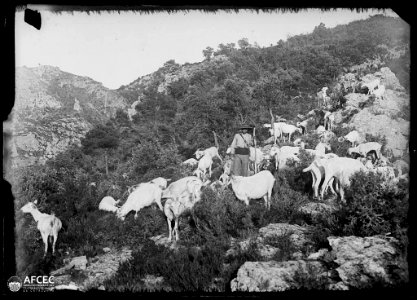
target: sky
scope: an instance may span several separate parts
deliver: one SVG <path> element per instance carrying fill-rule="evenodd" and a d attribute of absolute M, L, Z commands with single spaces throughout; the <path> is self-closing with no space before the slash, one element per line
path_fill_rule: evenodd
<path fill-rule="evenodd" d="M 247 38 L 252 45 L 256 43 L 261 47 L 275 45 L 281 39 L 285 41 L 289 36 L 311 33 L 321 22 L 330 28 L 377 14 L 399 17 L 393 10 L 383 10 L 371 9 L 360 12 L 343 9 L 324 11 L 317 9 L 309 9 L 294 13 L 278 10 L 271 12 L 258 12 L 251 10 L 240 10 L 236 12 L 217 11 L 216 13 L 197 11 L 181 11 L 169 14 L 163 11 L 151 14 L 146 14 L 130 11 L 113 12 L 103 11 L 99 14 L 91 12 L 70 12 L 54 13 L 47 7 L 34 5 L 27 8 L 41 12 L 42 24 L 40 31 L 24 22 L 24 11 L 17 11 L 15 15 L 15 60 L 16 66 L 36 67 L 40 65 L 49 65 L 58 67 L 63 71 L 82 76 L 87 76 L 111 89 L 115 89 L 128 84 L 140 77 L 151 73 L 162 67 L 164 63 L 172 59 L 178 64 L 201 62 L 204 58 L 202 52 L 208 46 L 216 50 L 219 44 L 235 43 L 242 38 Z"/>

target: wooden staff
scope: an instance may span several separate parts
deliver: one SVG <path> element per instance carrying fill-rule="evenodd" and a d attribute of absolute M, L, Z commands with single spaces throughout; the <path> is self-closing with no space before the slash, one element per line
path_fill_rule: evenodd
<path fill-rule="evenodd" d="M 254 168 L 255 174 L 258 173 L 258 169 L 256 161 L 257 161 L 257 152 L 256 135 L 256 127 L 254 127 L 253 132 L 254 147 L 255 149 L 255 155 Z"/>

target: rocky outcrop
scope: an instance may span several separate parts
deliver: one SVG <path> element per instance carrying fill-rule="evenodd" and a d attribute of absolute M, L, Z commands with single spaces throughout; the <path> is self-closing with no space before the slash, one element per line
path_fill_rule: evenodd
<path fill-rule="evenodd" d="M 328 240 L 332 249 L 331 253 L 337 266 L 336 270 L 343 284 L 349 287 L 360 288 L 370 287 L 375 284 L 380 284 L 388 286 L 394 286 L 403 283 L 408 282 L 408 268 L 406 259 L 401 254 L 396 246 L 398 241 L 393 238 L 376 236 L 363 238 L 354 236 L 346 237 L 329 237 Z"/>
<path fill-rule="evenodd" d="M 247 262 L 240 267 L 236 278 L 231 281 L 231 291 L 255 291 L 259 292 L 270 291 L 282 291 L 296 289 L 317 289 L 340 290 L 370 288 L 375 285 L 390 287 L 398 286 L 408 282 L 408 267 L 406 259 L 397 246 L 398 241 L 394 238 L 378 236 L 361 238 L 361 237 L 351 236 L 347 237 L 327 237 L 332 250 L 322 249 L 315 253 L 310 254 L 307 258 L 280 262 L 275 261 L 259 262 Z"/>
<path fill-rule="evenodd" d="M 231 289 L 234 293 L 235 291 L 256 292 L 264 292 L 283 291 L 302 288 L 306 287 L 307 283 L 306 280 L 310 280 L 309 285 L 320 284 L 318 282 L 327 281 L 327 270 L 323 263 L 316 261 L 309 261 L 298 260 L 294 261 L 290 261 L 278 262 L 274 261 L 262 262 L 247 262 L 239 268 L 236 278 L 231 281 Z"/>
<path fill-rule="evenodd" d="M 71 144 L 80 145 L 80 141 L 91 128 L 98 123 L 102 123 L 115 116 L 118 109 L 127 110 L 126 100 L 115 92 L 108 89 L 90 78 L 78 76 L 62 71 L 58 67 L 44 66 L 34 68 L 21 67 L 16 69 L 16 94 L 14 106 L 5 125 L 5 130 L 11 137 L 7 144 L 8 155 L 7 170 L 14 169 L 18 167 L 39 163 L 43 163 L 47 160 L 66 150 Z"/>
<path fill-rule="evenodd" d="M 72 258 L 67 264 L 67 265 L 51 273 L 50 275 L 54 276 L 55 285 L 54 289 L 60 290 L 64 290 L 68 289 L 73 290 L 87 291 L 91 289 L 99 289 L 104 290 L 103 282 L 112 277 L 117 271 L 119 264 L 131 258 L 132 251 L 126 248 L 119 250 L 114 250 L 107 248 L 105 254 L 91 258 L 90 263 L 85 256 L 83 256 Z"/>
<path fill-rule="evenodd" d="M 247 251 L 250 247 L 254 246 L 254 249 L 263 260 L 267 260 L 272 259 L 275 255 L 279 255 L 280 251 L 282 251 L 281 246 L 290 247 L 293 252 L 293 257 L 299 257 L 303 255 L 302 251 L 309 243 L 308 239 L 306 238 L 307 228 L 301 226 L 284 223 L 272 223 L 260 229 L 257 235 L 242 241 L 238 241 L 233 239 L 231 241 L 231 248 L 226 252 L 226 256 L 233 256 L 242 251 Z"/>
<path fill-rule="evenodd" d="M 410 126 L 410 97 L 406 92 L 393 72 L 389 68 L 385 67 L 372 74 L 368 74 L 362 77 L 360 81 L 357 80 L 353 85 L 359 85 L 372 80 L 379 79 L 381 84 L 385 86 L 386 90 L 382 97 L 378 98 L 361 93 L 351 93 L 344 96 L 346 101 L 344 110 L 335 111 L 335 123 L 343 127 L 347 127 L 358 131 L 364 135 L 368 134 L 381 139 L 385 139 L 386 143 L 383 150 L 391 155 L 395 158 L 401 158 L 407 154 Z M 341 77 L 342 82 L 346 81 L 347 75 Z M 353 80 L 352 75 L 348 79 Z"/>

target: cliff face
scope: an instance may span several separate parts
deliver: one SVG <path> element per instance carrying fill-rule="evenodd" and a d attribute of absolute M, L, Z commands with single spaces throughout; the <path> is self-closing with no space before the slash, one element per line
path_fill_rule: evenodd
<path fill-rule="evenodd" d="M 7 143 L 8 156 L 7 169 L 39 163 L 43 163 L 48 159 L 67 149 L 72 144 L 80 144 L 80 141 L 95 124 L 102 123 L 115 115 L 118 109 L 127 110 L 127 101 L 115 92 L 103 87 L 102 84 L 87 77 L 83 77 L 64 72 L 57 67 L 43 66 L 34 68 L 21 67 L 16 69 L 16 90 L 14 107 L 8 118 L 8 122 L 4 124 L 4 130 L 10 137 Z"/>

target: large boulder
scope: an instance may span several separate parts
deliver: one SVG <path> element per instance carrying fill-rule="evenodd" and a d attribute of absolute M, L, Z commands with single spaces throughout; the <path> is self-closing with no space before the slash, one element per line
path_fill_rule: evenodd
<path fill-rule="evenodd" d="M 350 127 L 365 135 L 367 133 L 373 136 L 385 137 L 386 141 L 385 149 L 384 150 L 392 153 L 393 157 L 397 157 L 401 158 L 406 152 L 408 145 L 410 126 L 409 122 L 401 118 L 395 119 L 390 118 L 388 115 L 382 114 L 376 115 L 372 113 L 372 108 L 365 108 L 355 115 L 354 115 L 349 124 Z"/>
<path fill-rule="evenodd" d="M 334 255 L 334 261 L 338 266 L 336 270 L 343 283 L 347 286 L 357 288 L 365 288 L 373 286 L 376 283 L 391 286 L 396 286 L 408 281 L 408 273 L 407 262 L 398 249 L 397 245 L 398 241 L 394 238 L 374 236 L 375 237 L 363 237 L 349 236 L 347 237 L 329 237 L 328 240 L 332 250 L 332 255 Z"/>
<path fill-rule="evenodd" d="M 231 240 L 231 248 L 226 252 L 226 256 L 233 256 L 242 251 L 247 251 L 253 245 L 260 257 L 264 260 L 268 260 L 273 259 L 273 257 L 283 251 L 282 246 L 289 247 L 294 251 L 293 256 L 297 258 L 302 257 L 302 250 L 308 246 L 309 240 L 305 237 L 309 229 L 298 225 L 283 223 L 273 223 L 275 224 L 270 224 L 260 229 L 257 236 L 241 241 Z"/>
<path fill-rule="evenodd" d="M 375 286 L 399 287 L 408 282 L 408 268 L 406 259 L 398 246 L 398 240 L 386 236 L 363 237 L 348 236 L 350 237 L 328 237 L 331 250 L 323 249 L 311 254 L 303 260 L 295 260 L 279 262 L 275 261 L 255 262 L 246 262 L 239 269 L 236 277 L 231 282 L 232 291 L 252 291 L 256 292 L 269 291 L 281 291 L 304 288 L 313 289 L 343 290 L 369 288 Z"/>
<path fill-rule="evenodd" d="M 346 100 L 345 106 L 346 108 L 344 109 L 350 110 L 357 109 L 361 108 L 361 104 L 362 104 L 366 103 L 369 99 L 369 96 L 359 93 L 351 93 L 344 96 Z"/>
<path fill-rule="evenodd" d="M 398 79 L 394 73 L 387 67 L 384 67 L 380 69 L 380 71 L 374 73 L 374 76 L 380 78 L 380 82 L 388 89 L 395 91 L 404 92 L 405 90 L 403 86 L 400 83 Z"/>
<path fill-rule="evenodd" d="M 263 262 L 247 262 L 242 265 L 238 271 L 236 278 L 231 281 L 231 291 L 262 292 L 283 291 L 302 288 L 308 288 L 320 285 L 327 284 L 328 278 L 327 270 L 323 263 L 318 261 L 311 261 L 296 260 L 280 262 L 273 261 Z"/>
<path fill-rule="evenodd" d="M 410 112 L 409 110 L 410 100 L 407 94 L 387 89 L 381 98 L 376 99 L 370 107 L 373 114 L 377 115 L 381 114 L 385 114 L 391 118 L 397 118 L 399 117 L 409 119 Z"/>

